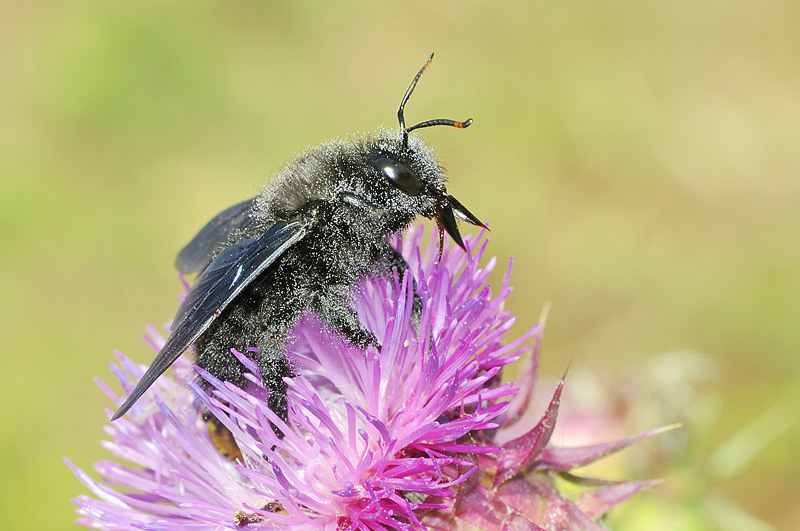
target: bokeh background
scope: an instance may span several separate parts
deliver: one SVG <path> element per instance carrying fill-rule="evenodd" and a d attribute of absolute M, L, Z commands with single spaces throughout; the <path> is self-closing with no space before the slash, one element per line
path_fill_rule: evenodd
<path fill-rule="evenodd" d="M 0 2 L 0 404 L 0 526 L 4 529 L 70 529 L 74 515 L 70 497 L 87 491 L 60 461 L 66 455 L 84 469 L 107 455 L 99 444 L 109 402 L 91 380 L 111 378 L 107 365 L 116 347 L 143 364 L 153 355 L 139 338 L 147 322 L 160 326 L 173 316 L 181 287 L 171 265 L 176 251 L 216 212 L 256 192 L 262 183 L 298 150 L 332 137 L 394 124 L 397 105 L 412 76 L 432 50 L 437 57 L 406 109 L 408 123 L 436 117 L 476 120 L 467 132 L 440 127 L 423 131 L 447 165 L 453 193 L 492 226 L 491 254 L 516 260 L 510 305 L 527 328 L 550 302 L 541 371 L 544 378 L 554 379 L 572 362 L 564 421 L 595 441 L 680 421 L 685 427 L 643 443 L 611 462 L 610 477 L 669 478 L 611 515 L 608 525 L 616 529 L 797 529 L 800 494 L 798 320 L 800 305 L 800 31 L 800 3 L 795 1 L 663 2 L 588 1 L 340 2 L 97 1 Z"/>

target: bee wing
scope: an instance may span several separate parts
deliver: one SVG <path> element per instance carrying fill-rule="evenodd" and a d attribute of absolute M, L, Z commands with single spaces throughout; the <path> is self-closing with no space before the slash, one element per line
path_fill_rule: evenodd
<path fill-rule="evenodd" d="M 219 213 L 204 226 L 178 254 L 175 261 L 175 267 L 182 273 L 187 274 L 201 272 L 209 265 L 215 253 L 220 246 L 228 241 L 229 237 L 237 231 L 248 226 L 252 220 L 250 214 L 255 198 L 251 198 L 228 208 Z"/>
<path fill-rule="evenodd" d="M 174 320 L 171 335 L 134 389 L 111 419 L 114 420 L 125 414 L 130 408 L 155 381 L 188 347 L 192 345 L 220 314 L 247 286 L 290 247 L 305 236 L 312 224 L 309 220 L 292 222 L 278 221 L 257 238 L 237 243 L 226 248 L 213 260 L 199 277 L 180 306 Z"/>

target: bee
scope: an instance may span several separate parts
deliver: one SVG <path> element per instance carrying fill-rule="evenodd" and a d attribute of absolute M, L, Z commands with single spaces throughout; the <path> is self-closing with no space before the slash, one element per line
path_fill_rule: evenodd
<path fill-rule="evenodd" d="M 282 420 L 288 418 L 285 377 L 293 377 L 293 367 L 284 350 L 292 329 L 304 311 L 312 311 L 324 324 L 358 348 L 381 347 L 375 335 L 358 318 L 351 306 L 355 283 L 368 276 L 389 274 L 395 269 L 402 276 L 409 267 L 400 253 L 388 244 L 387 237 L 405 229 L 419 216 L 437 220 L 440 259 L 445 231 L 461 248 L 465 248 L 455 218 L 483 228 L 484 224 L 446 190 L 446 178 L 431 149 L 411 131 L 438 125 L 467 128 L 473 120 L 432 119 L 405 127 L 404 107 L 433 58 L 433 53 L 406 90 L 398 110 L 399 130 L 383 130 L 353 139 L 330 141 L 310 148 L 286 164 L 259 195 L 232 206 L 212 218 L 178 254 L 175 267 L 183 274 L 200 273 L 175 315 L 170 336 L 132 392 L 112 417 L 113 421 L 123 416 L 153 383 L 191 346 L 198 365 L 219 379 L 241 387 L 246 383 L 245 368 L 230 351 L 234 348 L 254 358 L 268 391 L 268 405 Z"/>

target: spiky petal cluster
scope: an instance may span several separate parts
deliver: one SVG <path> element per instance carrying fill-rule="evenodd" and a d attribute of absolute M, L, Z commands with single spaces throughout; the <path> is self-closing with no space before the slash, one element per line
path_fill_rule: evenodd
<path fill-rule="evenodd" d="M 266 407 L 267 391 L 259 379 L 260 371 L 247 356 L 233 352 L 249 370 L 249 385 L 242 389 L 217 379 L 182 358 L 125 417 L 108 426 L 107 450 L 135 466 L 106 461 L 94 464 L 104 481 L 99 483 L 66 461 L 95 497 L 80 496 L 75 500 L 82 525 L 103 529 L 289 529 L 294 530 L 475 529 L 592 529 L 572 526 L 595 517 L 645 484 L 609 485 L 576 504 L 559 495 L 552 483 L 551 472 L 565 472 L 616 450 L 632 441 L 580 449 L 546 448 L 557 414 L 561 383 L 542 421 L 522 436 L 498 446 L 504 430 L 512 428 L 529 402 L 533 387 L 541 328 L 535 327 L 509 343 L 504 336 L 515 320 L 502 307 L 509 291 L 507 274 L 499 294 L 493 297 L 486 281 L 495 261 L 479 266 L 487 240 L 479 247 L 468 243 L 469 253 L 446 250 L 440 263 L 435 262 L 435 246 L 423 257 L 420 251 L 421 229 L 398 243 L 414 277 L 377 278 L 365 280 L 355 301 L 359 317 L 380 340 L 383 349 L 358 350 L 325 328 L 309 313 L 296 326 L 290 353 L 296 364 L 298 376 L 288 381 L 290 413 L 286 424 Z M 220 454 L 203 419 L 204 410 L 220 420 L 231 433 L 240 452 L 234 461 Z M 501 369 L 528 351 L 533 351 L 521 384 L 501 384 Z M 111 367 L 127 393 L 144 371 L 119 354 L 122 368 Z M 423 308 L 418 327 L 412 311 L 415 291 L 422 299 Z M 215 390 L 208 396 L 192 378 L 197 371 Z M 165 340 L 151 329 L 149 342 L 157 351 Z M 117 405 L 121 399 L 100 381 L 102 387 Z M 285 435 L 278 439 L 273 424 Z"/>

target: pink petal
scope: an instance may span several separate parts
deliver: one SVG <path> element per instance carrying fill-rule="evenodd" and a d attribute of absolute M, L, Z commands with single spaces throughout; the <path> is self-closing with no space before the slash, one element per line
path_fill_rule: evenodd
<path fill-rule="evenodd" d="M 566 471 L 587 465 L 618 451 L 638 441 L 674 428 L 674 426 L 670 426 L 652 430 L 630 437 L 604 443 L 584 446 L 564 448 L 544 448 L 536 460 L 536 468 Z"/>
<path fill-rule="evenodd" d="M 565 375 L 559 382 L 549 405 L 543 417 L 535 427 L 524 435 L 507 443 L 504 450 L 499 453 L 497 460 L 497 474 L 494 479 L 493 486 L 497 487 L 532 464 L 549 441 L 555 427 Z"/>
<path fill-rule="evenodd" d="M 502 524 L 501 531 L 545 531 L 544 529 L 515 513 L 511 513 Z"/>
<path fill-rule="evenodd" d="M 581 511 L 579 507 L 569 500 L 559 495 L 554 495 L 549 501 L 547 510 L 541 522 L 548 530 L 555 531 L 605 531 L 606 528 L 594 521 Z"/>
<path fill-rule="evenodd" d="M 499 498 L 511 508 L 518 513 L 528 519 L 537 522 L 541 522 L 547 508 L 547 500 L 555 493 L 553 487 L 547 485 L 543 482 L 533 479 L 530 481 L 520 475 L 502 484 L 496 491 Z"/>
<path fill-rule="evenodd" d="M 643 489 L 661 483 L 661 480 L 648 480 L 650 481 L 631 482 L 627 482 L 611 486 L 598 488 L 584 492 L 579 497 L 576 503 L 583 513 L 593 518 L 603 515 L 615 506 L 621 503 Z"/>
<path fill-rule="evenodd" d="M 510 402 L 507 410 L 503 417 L 502 426 L 506 426 L 515 422 L 520 418 L 531 402 L 535 386 L 537 372 L 541 345 L 541 341 L 543 328 L 540 323 L 535 329 L 534 336 L 534 344 L 532 352 L 525 362 L 525 366 L 521 369 L 517 384 L 519 389 L 519 393 L 513 397 Z"/>
<path fill-rule="evenodd" d="M 466 522 L 475 526 L 479 529 L 486 530 L 501 529 L 501 526 L 508 513 L 508 507 L 496 496 L 491 491 L 477 483 L 467 494 L 460 499 L 455 511 L 456 516 Z"/>

